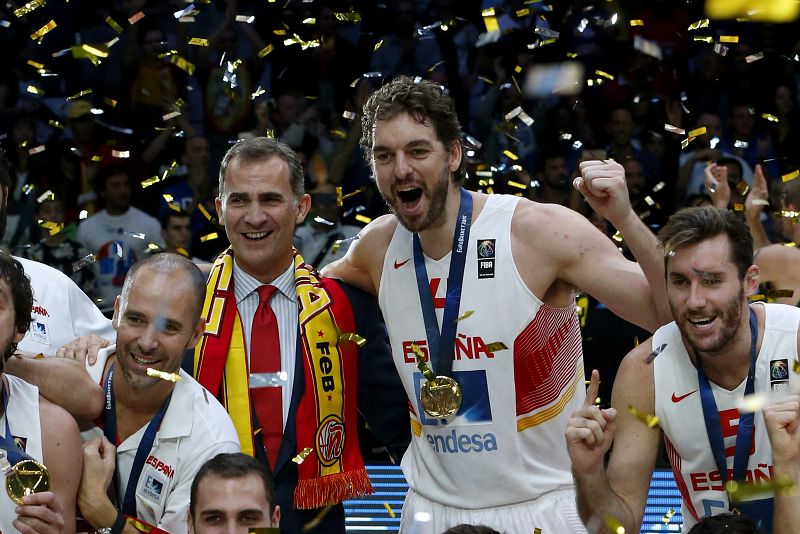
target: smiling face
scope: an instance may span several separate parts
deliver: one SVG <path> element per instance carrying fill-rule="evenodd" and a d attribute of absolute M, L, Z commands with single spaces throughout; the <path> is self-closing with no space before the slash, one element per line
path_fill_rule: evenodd
<path fill-rule="evenodd" d="M 452 175 L 458 168 L 461 158 L 461 145 L 454 141 L 448 149 L 438 138 L 432 126 L 418 121 L 406 113 L 400 113 L 390 118 L 376 122 L 373 134 L 372 164 L 379 190 L 384 200 L 404 227 L 413 232 L 419 232 L 442 225 L 445 220 L 445 207 L 450 187 L 454 187 Z"/>
<path fill-rule="evenodd" d="M 126 382 L 134 388 L 146 388 L 164 382 L 161 378 L 147 376 L 147 367 L 170 373 L 177 373 L 179 369 L 186 349 L 194 346 L 204 329 L 204 322 L 197 315 L 197 296 L 193 294 L 194 289 L 187 274 L 181 271 L 168 273 L 160 272 L 144 265 L 135 274 L 128 293 L 116 299 L 112 324 L 117 331 L 116 358 Z"/>
<path fill-rule="evenodd" d="M 303 221 L 309 209 L 310 198 L 307 194 L 296 199 L 291 189 L 289 168 L 286 162 L 277 155 L 262 159 L 241 161 L 237 158 L 231 161 L 226 171 L 223 190 L 216 200 L 216 207 L 220 222 L 225 226 L 226 234 L 233 248 L 237 264 L 249 274 L 264 283 L 269 283 L 287 269 L 292 259 L 292 242 L 295 227 Z"/>
<path fill-rule="evenodd" d="M 738 335 L 747 330 L 748 306 L 745 295 L 757 286 L 758 267 L 750 266 L 743 280 L 739 275 L 736 266 L 731 259 L 730 243 L 728 237 L 723 234 L 702 242 L 681 247 L 667 262 L 667 290 L 670 308 L 684 339 L 698 353 L 720 353 L 732 346 Z"/>

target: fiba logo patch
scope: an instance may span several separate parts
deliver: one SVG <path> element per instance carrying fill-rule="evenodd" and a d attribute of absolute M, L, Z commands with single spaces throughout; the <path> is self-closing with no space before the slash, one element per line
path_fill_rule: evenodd
<path fill-rule="evenodd" d="M 323 466 L 329 467 L 339 460 L 342 456 L 345 439 L 345 431 L 343 423 L 340 418 L 334 415 L 328 415 L 318 428 L 316 438 L 318 456 Z"/>
<path fill-rule="evenodd" d="M 773 391 L 780 390 L 788 387 L 789 372 L 788 363 L 788 359 L 770 360 L 770 386 Z"/>
<path fill-rule="evenodd" d="M 477 241 L 478 279 L 494 278 L 495 264 L 495 253 L 496 249 L 495 244 L 496 239 L 481 239 Z"/>

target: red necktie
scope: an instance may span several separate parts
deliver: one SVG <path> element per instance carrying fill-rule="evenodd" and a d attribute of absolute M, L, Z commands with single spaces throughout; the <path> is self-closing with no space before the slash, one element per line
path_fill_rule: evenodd
<path fill-rule="evenodd" d="M 270 298 L 278 289 L 273 285 L 263 285 L 258 288 L 259 304 L 253 319 L 251 335 L 250 358 L 250 373 L 277 373 L 281 371 L 281 357 L 277 319 L 270 305 Z M 282 387 L 261 387 L 250 389 L 251 397 L 261 429 L 261 433 L 270 467 L 274 471 L 282 437 L 283 424 L 282 405 Z"/>

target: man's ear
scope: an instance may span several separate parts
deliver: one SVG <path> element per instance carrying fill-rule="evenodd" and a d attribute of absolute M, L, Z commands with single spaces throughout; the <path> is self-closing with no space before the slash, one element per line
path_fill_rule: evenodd
<path fill-rule="evenodd" d="M 193 330 L 192 335 L 185 349 L 194 349 L 194 348 L 201 338 L 205 331 L 206 325 L 206 321 L 204 318 L 200 318 L 195 326 Z"/>
<path fill-rule="evenodd" d="M 309 211 L 311 204 L 311 197 L 307 194 L 303 194 L 298 201 L 297 206 L 298 211 L 296 219 L 296 224 L 301 224 L 305 219 Z"/>
<path fill-rule="evenodd" d="M 112 327 L 118 332 L 121 315 L 121 296 L 117 296 L 115 300 L 114 307 L 114 312 L 112 318 Z"/>
<path fill-rule="evenodd" d="M 752 294 L 758 289 L 760 282 L 760 271 L 757 265 L 751 265 L 748 269 L 745 276 L 745 294 L 748 295 Z"/>
<path fill-rule="evenodd" d="M 449 157 L 448 168 L 450 172 L 455 172 L 460 166 L 463 154 L 462 151 L 462 146 L 460 141 L 454 139 L 448 148 Z"/>
<path fill-rule="evenodd" d="M 280 522 L 281 511 L 279 505 L 276 505 L 272 514 L 272 525 L 276 527 L 279 526 Z"/>

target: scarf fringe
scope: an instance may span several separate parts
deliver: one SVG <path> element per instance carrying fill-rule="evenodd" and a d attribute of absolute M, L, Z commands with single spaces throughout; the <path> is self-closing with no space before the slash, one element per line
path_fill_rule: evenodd
<path fill-rule="evenodd" d="M 370 479 L 365 468 L 323 476 L 319 478 L 300 480 L 295 488 L 294 499 L 295 507 L 299 509 L 314 509 L 329 505 L 337 504 L 345 500 L 370 494 L 374 492 Z"/>

